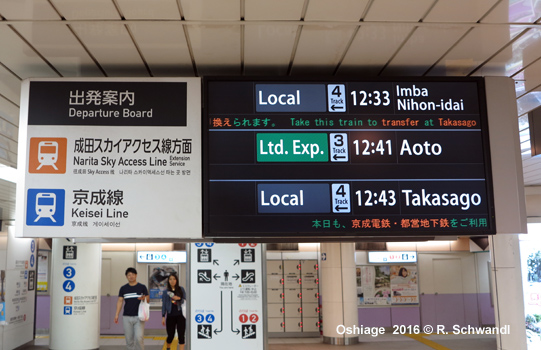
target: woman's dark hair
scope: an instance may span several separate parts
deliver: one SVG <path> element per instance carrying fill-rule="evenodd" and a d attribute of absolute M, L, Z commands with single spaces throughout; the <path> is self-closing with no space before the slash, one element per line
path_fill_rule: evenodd
<path fill-rule="evenodd" d="M 181 287 L 180 288 L 178 277 L 176 274 L 173 273 L 169 275 L 167 279 L 167 290 L 170 291 L 171 291 L 177 296 L 184 298 Z M 176 279 L 177 283 L 176 288 L 173 292 L 172 287 L 169 281 L 169 278 L 172 276 Z"/>
<path fill-rule="evenodd" d="M 401 277 L 403 277 L 402 272 L 405 271 L 406 271 L 407 274 L 407 269 L 403 267 L 401 267 L 399 271 L 399 272 L 398 276 Z"/>

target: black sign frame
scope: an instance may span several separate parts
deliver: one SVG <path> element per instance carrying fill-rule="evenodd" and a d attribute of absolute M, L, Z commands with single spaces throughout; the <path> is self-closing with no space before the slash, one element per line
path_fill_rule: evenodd
<path fill-rule="evenodd" d="M 296 239 L 304 240 L 312 238 L 326 240 L 376 239 L 380 237 L 392 239 L 444 236 L 477 236 L 492 235 L 496 233 L 496 225 L 487 111 L 484 79 L 475 77 L 409 77 L 360 79 L 342 78 L 330 78 L 238 77 L 208 77 L 203 79 L 203 191 L 203 225 L 205 237 L 224 240 L 239 238 L 270 241 Z M 474 84 L 476 111 L 465 113 L 478 115 L 478 127 L 481 135 L 478 144 L 482 150 L 482 163 L 478 167 L 477 173 L 482 172 L 484 204 L 485 211 L 483 215 L 486 226 L 473 228 L 467 227 L 460 227 L 450 230 L 438 227 L 410 230 L 395 228 L 377 231 L 368 229 L 334 229 L 330 227 L 322 231 L 291 229 L 287 228 L 296 218 L 313 214 L 294 214 L 278 215 L 270 213 L 261 214 L 256 211 L 256 215 L 238 217 L 232 214 L 229 207 L 237 199 L 233 196 L 235 190 L 218 192 L 211 188 L 211 183 L 217 180 L 215 166 L 212 162 L 217 156 L 226 152 L 215 137 L 210 135 L 214 116 L 238 118 L 246 116 L 289 114 L 285 112 L 257 112 L 253 102 L 256 94 L 255 84 L 282 84 L 286 85 L 303 84 L 344 84 L 348 86 L 366 84 L 376 86 L 393 83 L 400 84 L 420 84 L 417 86 L 445 84 L 457 87 Z M 286 178 L 287 173 L 295 173 L 301 162 L 275 164 L 281 175 L 274 180 L 295 182 L 295 178 L 291 179 Z M 229 203 L 219 217 L 229 221 L 238 220 L 237 224 L 219 226 L 215 218 L 217 198 L 222 198 L 222 203 Z M 226 168 L 225 176 L 229 181 L 242 180 L 246 172 L 243 166 Z M 247 90 L 251 91 L 252 105 L 240 111 L 236 109 L 240 100 L 231 100 L 231 96 L 245 96 Z M 289 113 L 301 119 L 315 114 L 321 117 L 339 116 L 328 111 L 322 112 L 296 111 Z M 424 116 L 428 119 L 437 117 L 433 111 L 416 111 L 410 114 L 420 120 Z M 456 175 L 458 164 L 442 164 L 440 173 L 445 172 Z M 453 102 L 458 102 L 463 90 L 457 88 L 451 92 Z M 272 167 L 265 163 L 256 175 L 267 174 Z M 242 148 L 245 140 L 232 138 L 233 147 Z M 273 217 L 277 220 L 263 222 L 264 228 L 260 228 L 261 223 L 257 217 Z M 336 215 L 331 212 L 328 216 L 320 215 L 324 220 L 330 220 L 331 226 Z M 259 204 L 254 202 L 241 204 L 246 208 Z M 415 168 L 413 164 L 401 167 L 406 170 Z M 332 129 L 321 128 L 322 132 L 332 133 Z M 375 115 L 372 111 L 358 116 Z M 249 186 L 245 186 L 242 191 L 250 191 Z M 294 132 L 292 128 L 282 133 Z M 250 88 L 246 88 L 246 84 L 253 84 Z M 462 126 L 454 126 L 455 131 Z M 345 104 L 350 109 L 349 101 Z M 390 102 L 396 105 L 396 100 Z M 301 134 L 303 129 L 297 129 Z"/>

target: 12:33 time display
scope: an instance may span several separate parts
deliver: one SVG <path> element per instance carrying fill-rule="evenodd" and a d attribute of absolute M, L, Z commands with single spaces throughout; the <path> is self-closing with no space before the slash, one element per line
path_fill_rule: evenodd
<path fill-rule="evenodd" d="M 370 106 L 368 105 L 377 106 L 387 106 L 391 104 L 390 95 L 390 91 L 380 91 L 376 90 L 369 92 L 364 90 L 358 91 L 351 91 L 352 99 L 353 106 Z"/>

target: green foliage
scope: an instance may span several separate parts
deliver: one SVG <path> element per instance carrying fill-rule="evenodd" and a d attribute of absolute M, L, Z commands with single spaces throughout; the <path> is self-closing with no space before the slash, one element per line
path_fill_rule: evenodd
<path fill-rule="evenodd" d="M 527 263 L 528 271 L 528 281 L 531 282 L 541 282 L 541 251 L 538 251 L 534 254 L 530 254 L 528 257 Z"/>

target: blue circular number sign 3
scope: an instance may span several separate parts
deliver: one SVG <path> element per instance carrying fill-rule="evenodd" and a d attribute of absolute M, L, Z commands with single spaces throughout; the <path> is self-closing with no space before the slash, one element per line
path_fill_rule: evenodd
<path fill-rule="evenodd" d="M 74 277 L 75 275 L 75 269 L 73 267 L 69 266 L 63 270 L 63 273 L 64 277 L 69 279 Z"/>

